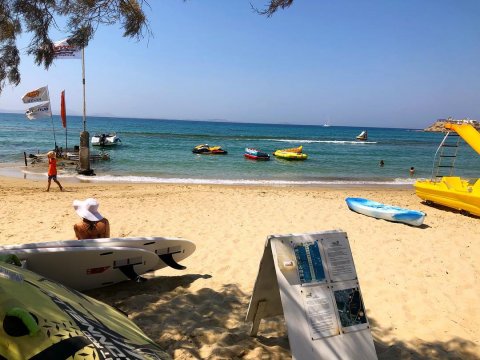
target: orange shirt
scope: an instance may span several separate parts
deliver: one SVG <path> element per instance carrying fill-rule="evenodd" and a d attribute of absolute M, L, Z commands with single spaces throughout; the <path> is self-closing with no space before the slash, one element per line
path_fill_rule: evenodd
<path fill-rule="evenodd" d="M 55 158 L 49 158 L 49 162 L 48 175 L 49 176 L 57 175 L 56 160 Z"/>

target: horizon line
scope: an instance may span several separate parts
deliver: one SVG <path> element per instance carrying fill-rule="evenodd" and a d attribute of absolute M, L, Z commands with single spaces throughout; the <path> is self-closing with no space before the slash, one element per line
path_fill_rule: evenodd
<path fill-rule="evenodd" d="M 181 121 L 204 122 L 212 122 L 225 123 L 242 124 L 265 125 L 275 125 L 298 126 L 307 126 L 324 127 L 324 122 L 320 122 L 317 124 L 307 123 L 294 123 L 286 122 L 278 123 L 270 122 L 232 121 L 225 119 L 172 119 L 164 118 L 142 117 L 129 117 L 110 115 L 93 114 L 87 115 L 87 119 L 90 117 L 109 118 L 126 119 L 151 120 L 156 121 Z M 396 127 L 383 127 L 373 126 L 351 125 L 331 125 L 328 127 L 346 127 L 367 128 L 365 129 L 374 128 L 402 129 L 413 130 L 423 130 L 426 128 Z M 24 111 L 0 109 L 0 114 L 10 114 L 25 115 Z M 75 113 L 71 115 L 66 115 L 69 116 L 81 117 L 84 115 Z M 52 113 L 52 116 L 60 116 L 60 113 Z M 443 119 L 437 119 L 432 124 L 432 125 L 436 122 Z"/>

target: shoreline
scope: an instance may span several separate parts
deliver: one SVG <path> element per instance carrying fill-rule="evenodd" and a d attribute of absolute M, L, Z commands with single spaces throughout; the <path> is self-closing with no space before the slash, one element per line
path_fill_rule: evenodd
<path fill-rule="evenodd" d="M 58 177 L 59 181 L 63 181 L 67 183 L 118 184 L 151 184 L 206 185 L 244 186 L 291 187 L 326 188 L 368 188 L 372 189 L 379 188 L 406 189 L 411 189 L 417 178 L 394 179 L 393 181 L 367 180 L 356 179 L 348 180 L 341 179 L 337 180 L 327 178 L 323 180 L 293 180 L 271 179 L 219 179 L 197 178 L 182 178 L 162 177 L 131 175 L 103 175 L 87 176 L 63 172 L 59 168 Z M 46 169 L 41 169 L 37 167 L 33 170 L 18 163 L 14 164 L 2 163 L 0 166 L 0 177 L 38 181 L 47 180 Z"/>

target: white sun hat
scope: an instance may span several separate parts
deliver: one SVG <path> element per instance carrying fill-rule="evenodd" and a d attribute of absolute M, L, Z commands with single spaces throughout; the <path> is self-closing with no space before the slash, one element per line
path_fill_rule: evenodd
<path fill-rule="evenodd" d="M 99 204 L 96 199 L 92 198 L 87 198 L 85 201 L 75 200 L 74 199 L 73 206 L 77 214 L 81 217 L 90 221 L 98 221 L 103 219 L 103 217 L 98 211 Z"/>

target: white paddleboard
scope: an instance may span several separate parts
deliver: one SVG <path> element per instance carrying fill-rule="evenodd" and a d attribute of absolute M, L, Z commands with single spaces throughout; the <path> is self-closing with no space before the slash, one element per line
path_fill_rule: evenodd
<path fill-rule="evenodd" d="M 117 247 L 53 247 L 36 248 L 0 249 L 0 253 L 15 254 L 25 265 L 27 269 L 77 290 L 85 290 L 97 288 L 128 280 L 143 281 L 140 275 L 153 270 L 158 266 L 159 259 L 157 255 L 152 252 L 137 248 Z"/>
<path fill-rule="evenodd" d="M 75 240 L 55 241 L 6 246 L 0 247 L 0 251 L 12 249 L 25 249 L 66 247 L 95 247 L 100 246 L 105 247 L 123 247 L 143 249 L 157 254 L 160 260 L 154 268 L 156 270 L 169 266 L 181 270 L 186 268 L 178 263 L 190 255 L 195 251 L 196 247 L 194 243 L 188 240 L 177 238 L 151 237 L 130 237 L 128 238 L 109 238 L 95 239 Z"/>

